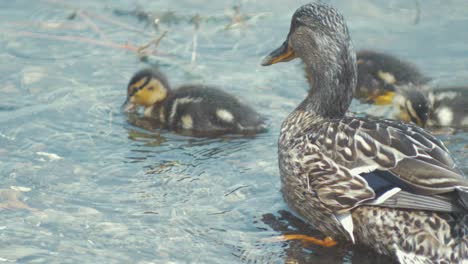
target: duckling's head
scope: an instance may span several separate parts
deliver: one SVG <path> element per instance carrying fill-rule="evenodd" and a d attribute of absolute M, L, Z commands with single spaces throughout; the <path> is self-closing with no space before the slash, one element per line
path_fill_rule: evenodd
<path fill-rule="evenodd" d="M 150 107 L 156 104 L 165 100 L 170 90 L 170 87 L 166 77 L 158 70 L 154 68 L 149 68 L 138 71 L 131 79 L 128 85 L 127 92 L 127 99 L 122 107 L 125 112 L 133 111 L 138 107 Z"/>
<path fill-rule="evenodd" d="M 422 127 L 426 127 L 431 112 L 432 106 L 430 95 L 426 87 L 409 84 L 409 85 L 396 86 L 396 94 L 393 102 L 396 112 L 396 117 L 401 120 L 407 122 L 412 122 Z"/>
<path fill-rule="evenodd" d="M 356 83 L 357 72 L 355 55 L 346 23 L 341 13 L 334 8 L 322 3 L 309 3 L 297 9 L 292 18 L 290 29 L 286 40 L 280 47 L 269 54 L 262 62 L 263 66 L 289 61 L 295 58 L 300 58 L 305 62 L 307 74 L 310 78 L 310 88 L 309 97 L 315 97 L 309 105 L 316 111 L 331 116 L 341 116 L 348 109 Z"/>

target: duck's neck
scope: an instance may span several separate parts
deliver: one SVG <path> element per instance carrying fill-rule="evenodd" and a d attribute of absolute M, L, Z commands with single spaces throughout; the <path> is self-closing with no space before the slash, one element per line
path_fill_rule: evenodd
<path fill-rule="evenodd" d="M 355 56 L 352 50 L 342 50 L 342 54 L 336 57 L 336 60 L 325 60 L 321 62 L 315 62 L 307 63 L 314 60 L 303 59 L 306 63 L 306 68 L 310 88 L 308 95 L 301 105 L 304 110 L 317 114 L 325 118 L 340 118 L 344 116 L 351 103 L 353 94 L 356 84 L 357 74 Z"/>

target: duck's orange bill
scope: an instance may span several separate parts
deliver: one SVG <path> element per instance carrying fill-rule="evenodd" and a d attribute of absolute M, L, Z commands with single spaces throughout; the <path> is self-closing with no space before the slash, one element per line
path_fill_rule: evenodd
<path fill-rule="evenodd" d="M 280 62 L 286 62 L 291 60 L 297 57 L 293 49 L 288 45 L 287 41 L 286 41 L 278 48 L 265 57 L 262 62 L 262 66 L 266 66 Z"/>

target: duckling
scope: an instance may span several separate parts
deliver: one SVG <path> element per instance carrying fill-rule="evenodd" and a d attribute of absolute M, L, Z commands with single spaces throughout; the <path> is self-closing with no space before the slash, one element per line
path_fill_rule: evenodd
<path fill-rule="evenodd" d="M 429 86 L 423 85 L 410 85 L 395 86 L 397 91 L 393 101 L 396 118 L 406 122 L 412 122 L 423 127 L 440 127 L 463 128 L 468 127 L 468 87 L 452 87 L 433 90 Z"/>
<path fill-rule="evenodd" d="M 331 238 L 317 241 L 319 245 L 330 246 L 335 239 L 368 246 L 379 253 L 391 256 L 403 263 L 468 263 L 468 182 L 443 143 L 424 129 L 414 125 L 392 120 L 376 119 L 353 116 L 348 111 L 357 82 L 358 70 L 350 34 L 343 15 L 336 9 L 319 1 L 302 6 L 294 13 L 287 38 L 280 47 L 269 54 L 262 62 L 265 66 L 299 57 L 305 64 L 311 80 L 308 95 L 285 120 L 282 125 L 278 142 L 278 156 L 283 195 L 288 205 L 308 222 Z"/>
<path fill-rule="evenodd" d="M 429 122 L 429 126 L 448 126 L 458 128 L 464 128 L 468 127 L 468 87 L 451 87 L 447 88 L 439 89 L 433 91 L 431 98 L 432 105 Z"/>
<path fill-rule="evenodd" d="M 125 112 L 133 111 L 140 106 L 144 108 L 143 115 L 148 118 L 154 119 L 156 123 L 170 130 L 188 133 L 195 136 L 208 136 L 226 134 L 255 134 L 266 130 L 265 118 L 250 107 L 233 96 L 219 89 L 202 85 L 185 85 L 173 90 L 170 86 L 166 76 L 158 70 L 154 68 L 148 68 L 139 71 L 132 77 L 128 85 L 127 94 L 127 99 L 123 106 Z"/>
<path fill-rule="evenodd" d="M 367 50 L 358 51 L 356 56 L 357 60 L 357 68 L 358 74 L 356 90 L 353 97 L 360 99 L 363 102 L 381 105 L 392 104 L 393 97 L 395 94 L 395 85 L 413 84 L 417 85 L 427 83 L 431 79 L 421 73 L 415 65 L 391 55 L 380 52 Z"/>

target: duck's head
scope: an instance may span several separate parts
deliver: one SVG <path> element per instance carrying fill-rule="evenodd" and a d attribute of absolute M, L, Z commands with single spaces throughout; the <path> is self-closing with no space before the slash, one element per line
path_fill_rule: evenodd
<path fill-rule="evenodd" d="M 292 18 L 289 32 L 287 38 L 281 46 L 272 52 L 263 60 L 262 65 L 265 66 L 298 58 L 302 59 L 306 66 L 307 75 L 310 79 L 310 88 L 309 97 L 314 98 L 309 104 L 315 111 L 332 116 L 342 116 L 349 106 L 356 83 L 356 74 L 357 76 L 355 53 L 353 49 L 349 33 L 343 16 L 334 8 L 322 3 L 309 3 L 297 9 Z M 324 104 L 333 105 L 334 107 L 328 107 Z"/>
<path fill-rule="evenodd" d="M 138 71 L 131 79 L 128 85 L 127 90 L 127 98 L 125 102 L 121 108 L 126 112 L 134 111 L 138 107 L 150 107 L 166 99 L 170 89 L 170 87 L 166 77 L 158 70 L 153 68 L 149 68 Z"/>
<path fill-rule="evenodd" d="M 431 112 L 432 106 L 430 95 L 427 88 L 409 84 L 411 85 L 408 85 L 397 86 L 396 93 L 393 103 L 396 111 L 396 117 L 401 120 L 407 122 L 412 122 L 422 127 L 426 127 Z"/>

